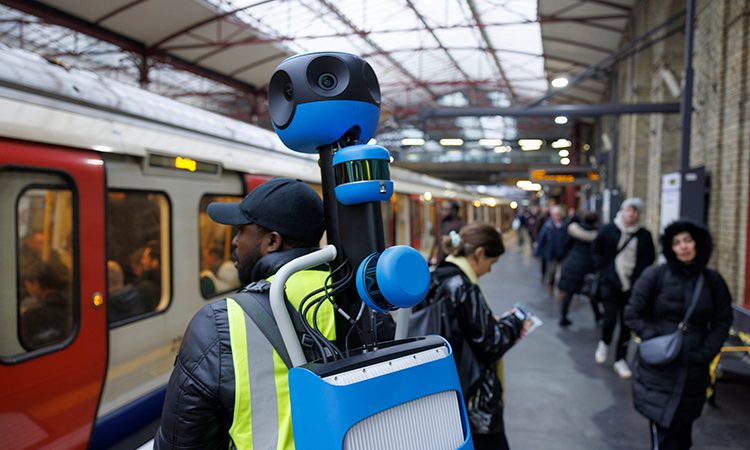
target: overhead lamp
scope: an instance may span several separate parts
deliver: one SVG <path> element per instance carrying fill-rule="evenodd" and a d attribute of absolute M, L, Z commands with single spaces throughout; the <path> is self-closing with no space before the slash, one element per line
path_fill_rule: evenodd
<path fill-rule="evenodd" d="M 519 204 L 515 201 L 511 201 L 510 204 L 511 209 L 517 209 L 518 205 Z"/>
<path fill-rule="evenodd" d="M 539 150 L 542 146 L 544 142 L 539 139 L 522 139 L 518 141 L 518 145 L 520 146 L 522 151 L 532 151 Z"/>
<path fill-rule="evenodd" d="M 564 165 L 568 165 L 570 163 L 570 159 L 566 157 L 562 158 L 561 157 L 560 164 Z"/>
<path fill-rule="evenodd" d="M 369 145 L 373 145 L 377 144 L 377 140 L 375 138 L 371 138 L 368 142 L 367 144 Z"/>
<path fill-rule="evenodd" d="M 480 139 L 479 141 L 479 145 L 487 147 L 490 147 L 501 146 L 503 142 L 501 139 Z"/>
<path fill-rule="evenodd" d="M 481 206 L 481 202 L 479 200 L 475 200 L 473 203 L 473 205 L 477 208 L 479 208 Z"/>
<path fill-rule="evenodd" d="M 523 188 L 522 189 L 526 191 L 540 191 L 542 188 L 541 184 L 535 183 L 530 183 L 529 185 Z"/>
<path fill-rule="evenodd" d="M 494 198 L 490 198 L 487 200 L 487 204 L 491 207 L 496 207 L 497 203 L 497 200 Z"/>
<path fill-rule="evenodd" d="M 512 148 L 511 147 L 506 145 L 507 146 L 498 146 L 494 148 L 494 152 L 497 153 L 506 153 L 511 152 Z"/>
<path fill-rule="evenodd" d="M 406 146 L 421 146 L 425 144 L 425 140 L 421 138 L 403 138 L 401 141 L 401 145 Z"/>
<path fill-rule="evenodd" d="M 444 138 L 439 141 L 440 145 L 445 146 L 461 146 L 464 144 L 464 140 L 459 138 Z"/>
<path fill-rule="evenodd" d="M 558 153 L 560 157 L 568 157 L 569 155 L 569 151 L 567 150 L 560 150 Z"/>
<path fill-rule="evenodd" d="M 115 150 L 111 147 L 106 145 L 93 145 L 91 148 L 94 150 L 102 152 L 112 152 Z"/>
<path fill-rule="evenodd" d="M 522 189 L 532 184 L 530 180 L 520 180 L 516 182 L 516 186 Z"/>
<path fill-rule="evenodd" d="M 428 202 L 432 200 L 433 196 L 432 196 L 431 192 L 428 191 L 424 193 L 424 200 Z"/>
<path fill-rule="evenodd" d="M 551 82 L 552 87 L 559 88 L 560 88 L 564 87 L 568 85 L 568 79 L 565 77 L 560 77 L 553 79 Z"/>
<path fill-rule="evenodd" d="M 568 122 L 568 118 L 565 116 L 557 116 L 554 118 L 554 122 L 561 125 L 565 124 Z"/>
<path fill-rule="evenodd" d="M 582 147 L 584 151 L 588 151 L 590 149 L 590 145 L 588 144 L 584 144 L 583 147 Z"/>
<path fill-rule="evenodd" d="M 557 149 L 570 147 L 572 144 L 571 140 L 566 139 L 559 139 L 551 143 L 552 148 L 553 148 Z"/>

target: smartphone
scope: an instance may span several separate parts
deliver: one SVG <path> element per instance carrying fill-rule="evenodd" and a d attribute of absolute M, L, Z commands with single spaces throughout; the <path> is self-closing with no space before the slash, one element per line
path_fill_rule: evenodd
<path fill-rule="evenodd" d="M 532 314 L 527 316 L 527 319 L 531 321 L 531 326 L 526 330 L 526 334 L 527 336 L 543 324 L 543 322 L 536 316 Z"/>

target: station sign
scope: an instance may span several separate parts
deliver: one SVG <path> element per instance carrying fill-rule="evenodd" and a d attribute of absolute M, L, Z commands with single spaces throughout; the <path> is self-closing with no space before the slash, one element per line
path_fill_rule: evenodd
<path fill-rule="evenodd" d="M 544 185 L 563 186 L 570 185 L 582 185 L 599 181 L 601 177 L 598 172 L 589 166 L 578 166 L 574 167 L 533 167 L 529 169 L 529 179 L 532 183 L 536 183 Z"/>

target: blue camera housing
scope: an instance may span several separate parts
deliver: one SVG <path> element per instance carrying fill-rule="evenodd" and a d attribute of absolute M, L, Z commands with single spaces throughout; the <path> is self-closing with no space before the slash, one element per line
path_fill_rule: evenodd
<path fill-rule="evenodd" d="M 387 201 L 393 194 L 393 183 L 390 179 L 390 175 L 388 166 L 390 162 L 390 154 L 384 147 L 373 145 L 355 145 L 341 149 L 334 154 L 332 162 L 336 179 L 335 195 L 338 201 L 345 205 L 350 205 L 369 202 Z"/>
<path fill-rule="evenodd" d="M 379 120 L 381 95 L 378 80 L 371 66 L 364 60 L 354 55 L 337 52 L 321 52 L 293 56 L 281 62 L 272 75 L 268 88 L 269 111 L 274 129 L 284 144 L 291 149 L 303 153 L 317 153 L 319 148 L 339 143 L 343 140 L 348 144 L 366 142 L 374 136 Z"/>
<path fill-rule="evenodd" d="M 274 123 L 274 129 L 284 144 L 291 149 L 303 153 L 317 153 L 319 145 L 334 143 L 355 127 L 359 127 L 359 142 L 367 142 L 375 135 L 380 113 L 379 107 L 370 103 L 351 100 L 328 100 L 297 105 L 293 120 L 295 124 L 284 129 L 279 129 Z"/>
<path fill-rule="evenodd" d="M 429 268 L 421 254 L 413 248 L 405 245 L 398 245 L 386 249 L 381 253 L 373 253 L 364 259 L 357 269 L 356 276 L 356 287 L 361 298 L 370 308 L 383 313 L 401 308 L 410 308 L 422 301 L 429 288 L 430 278 Z"/>

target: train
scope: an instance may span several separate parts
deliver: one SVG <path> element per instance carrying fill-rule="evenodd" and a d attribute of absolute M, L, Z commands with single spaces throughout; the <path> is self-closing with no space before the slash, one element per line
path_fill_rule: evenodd
<path fill-rule="evenodd" d="M 0 427 L 4 448 L 109 448 L 159 419 L 165 390 L 186 325 L 199 307 L 236 289 L 240 285 L 230 257 L 232 229 L 212 222 L 205 213 L 209 202 L 238 200 L 260 183 L 277 176 L 302 179 L 320 192 L 317 157 L 289 151 L 273 132 L 184 104 L 88 71 L 73 69 L 24 51 L 0 46 L 0 291 L 0 381 Z M 439 236 L 439 206 L 448 200 L 457 203 L 465 223 L 481 219 L 507 231 L 514 213 L 505 201 L 481 195 L 463 186 L 393 167 L 394 197 L 382 207 L 386 245 L 410 244 L 428 259 Z"/>

